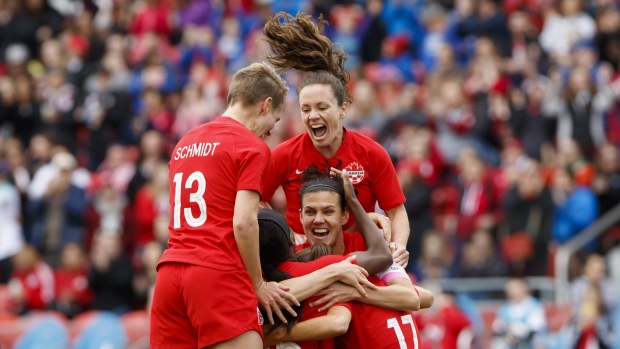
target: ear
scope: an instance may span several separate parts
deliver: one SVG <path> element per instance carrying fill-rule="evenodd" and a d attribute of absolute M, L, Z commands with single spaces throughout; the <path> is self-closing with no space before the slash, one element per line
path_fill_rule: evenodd
<path fill-rule="evenodd" d="M 348 108 L 348 103 L 346 102 L 344 102 L 342 106 L 340 108 L 340 117 L 342 120 L 346 116 L 346 112 Z"/>
<path fill-rule="evenodd" d="M 270 108 L 273 101 L 272 97 L 267 97 L 263 102 L 261 106 L 261 108 L 260 115 L 264 115 L 268 113 Z"/>
<path fill-rule="evenodd" d="M 348 222 L 349 218 L 349 212 L 348 208 L 345 208 L 345 209 L 342 216 L 342 221 L 341 225 L 345 225 Z"/>

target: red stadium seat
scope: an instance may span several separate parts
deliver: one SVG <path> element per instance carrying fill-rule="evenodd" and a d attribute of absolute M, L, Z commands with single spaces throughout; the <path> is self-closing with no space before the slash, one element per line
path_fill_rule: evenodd
<path fill-rule="evenodd" d="M 545 306 L 545 310 L 548 326 L 549 332 L 556 332 L 560 330 L 570 321 L 572 314 L 572 310 L 571 305 L 561 305 L 549 304 Z"/>
<path fill-rule="evenodd" d="M 16 315 L 9 313 L 0 313 L 0 348 L 11 348 L 18 338 L 19 338 L 26 328 L 26 321 L 22 320 Z"/>
<path fill-rule="evenodd" d="M 149 314 L 143 310 L 140 311 L 136 311 L 126 314 L 121 317 L 121 321 L 126 332 L 129 348 L 134 349 L 149 348 L 150 320 Z"/>

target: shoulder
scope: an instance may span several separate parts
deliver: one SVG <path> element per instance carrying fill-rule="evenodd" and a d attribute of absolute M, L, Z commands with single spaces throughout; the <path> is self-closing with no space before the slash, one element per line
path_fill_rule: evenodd
<path fill-rule="evenodd" d="M 275 157 L 277 153 L 278 156 L 284 156 L 292 154 L 299 151 L 299 148 L 303 147 L 305 141 L 308 136 L 306 132 L 305 132 L 281 143 L 272 150 L 272 154 L 273 153 Z"/>
<path fill-rule="evenodd" d="M 381 154 L 379 155 L 387 154 L 383 146 L 372 139 L 366 136 L 361 134 L 354 131 L 346 130 L 346 136 L 351 137 L 352 142 L 351 143 L 353 148 L 362 150 L 367 153 L 375 155 Z"/>

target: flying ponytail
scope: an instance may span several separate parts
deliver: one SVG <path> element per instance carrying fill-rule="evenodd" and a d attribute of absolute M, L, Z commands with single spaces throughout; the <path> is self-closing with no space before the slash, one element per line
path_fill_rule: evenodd
<path fill-rule="evenodd" d="M 312 73 L 299 85 L 298 92 L 306 86 L 317 84 L 326 84 L 331 86 L 340 106 L 344 102 L 352 103 L 352 97 L 349 92 L 348 84 L 350 77 L 344 66 L 347 57 L 342 48 L 336 49 L 330 39 L 322 33 L 326 23 L 321 14 L 315 23 L 310 15 L 299 13 L 295 17 L 284 12 L 280 12 L 267 21 L 263 30 L 266 40 L 269 44 L 272 52 L 265 57 L 273 66 L 284 72 L 291 69 Z"/>

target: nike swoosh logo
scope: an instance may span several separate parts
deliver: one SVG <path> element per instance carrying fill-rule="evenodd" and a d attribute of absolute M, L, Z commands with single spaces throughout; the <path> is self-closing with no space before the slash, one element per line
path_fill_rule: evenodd
<path fill-rule="evenodd" d="M 296 170 L 296 174 L 301 174 L 304 172 L 302 171 Z"/>

